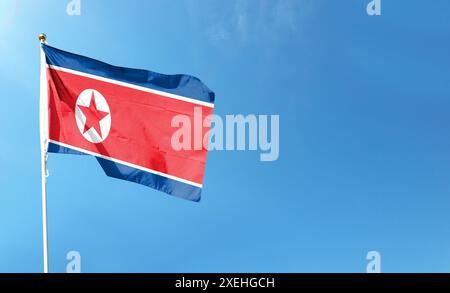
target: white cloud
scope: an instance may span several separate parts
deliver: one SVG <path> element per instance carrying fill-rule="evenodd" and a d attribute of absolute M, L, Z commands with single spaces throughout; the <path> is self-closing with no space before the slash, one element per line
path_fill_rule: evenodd
<path fill-rule="evenodd" d="M 230 41 L 244 43 L 255 39 L 268 38 L 277 38 L 286 34 L 298 32 L 301 20 L 312 12 L 312 7 L 316 6 L 317 1 L 311 0 L 230 0 L 226 2 L 213 3 L 194 0 L 184 0 L 191 17 L 195 20 L 197 24 L 205 27 L 205 32 L 211 41 L 215 42 Z M 223 3 L 227 3 L 226 7 Z"/>

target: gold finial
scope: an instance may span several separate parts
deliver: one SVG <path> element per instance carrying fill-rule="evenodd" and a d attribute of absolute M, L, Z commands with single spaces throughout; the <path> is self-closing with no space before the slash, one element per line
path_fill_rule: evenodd
<path fill-rule="evenodd" d="M 38 38 L 41 43 L 45 43 L 46 41 L 46 35 L 44 33 L 40 33 L 42 34 L 39 34 Z"/>

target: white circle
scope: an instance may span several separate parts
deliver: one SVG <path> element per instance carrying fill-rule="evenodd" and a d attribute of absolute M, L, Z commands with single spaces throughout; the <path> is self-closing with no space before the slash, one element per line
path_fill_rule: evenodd
<path fill-rule="evenodd" d="M 87 89 L 80 93 L 77 99 L 75 107 L 75 119 L 79 130 L 85 139 L 92 143 L 98 143 L 102 142 L 106 139 L 109 134 L 111 126 L 111 114 L 110 109 L 106 100 L 102 94 L 96 90 L 92 89 Z M 98 133 L 94 127 L 92 127 L 86 131 L 84 131 L 87 118 L 79 106 L 81 106 L 89 108 L 91 104 L 91 99 L 94 95 L 95 101 L 96 109 L 100 111 L 108 113 L 108 115 L 103 118 L 99 121 L 100 131 L 102 133 Z"/>

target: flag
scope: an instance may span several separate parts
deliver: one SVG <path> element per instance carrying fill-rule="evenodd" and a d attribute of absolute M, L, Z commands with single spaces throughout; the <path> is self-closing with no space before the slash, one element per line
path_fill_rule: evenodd
<path fill-rule="evenodd" d="M 139 183 L 175 196 L 195 201 L 200 200 L 208 148 L 204 146 L 194 149 L 175 149 L 172 145 L 171 138 L 175 130 L 171 123 L 174 116 L 183 115 L 194 121 L 194 113 L 201 113 L 201 121 L 208 121 L 207 117 L 213 114 L 215 94 L 197 78 L 187 75 L 166 75 L 150 71 L 113 66 L 90 58 L 67 52 L 42 44 L 42 48 L 44 72 L 41 76 L 41 86 L 44 82 L 44 92 L 41 88 L 41 109 L 46 113 L 41 113 L 41 123 L 45 128 L 48 152 L 68 154 L 82 154 L 95 156 L 107 176 Z M 200 126 L 203 133 L 207 133 L 211 127 L 210 120 Z"/>

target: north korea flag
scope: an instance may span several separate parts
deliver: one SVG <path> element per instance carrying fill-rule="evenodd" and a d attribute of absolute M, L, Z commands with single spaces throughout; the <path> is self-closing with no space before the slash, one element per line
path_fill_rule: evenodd
<path fill-rule="evenodd" d="M 45 83 L 44 92 L 41 88 L 41 106 L 43 93 L 46 113 L 40 115 L 45 121 L 48 143 L 47 152 L 73 154 L 85 154 L 95 156 L 107 175 L 113 177 L 142 184 L 175 196 L 195 201 L 200 200 L 207 154 L 207 147 L 192 149 L 176 149 L 172 146 L 171 137 L 175 130 L 170 124 L 175 115 L 186 115 L 194 122 L 194 113 L 201 113 L 203 119 L 212 114 L 214 105 L 215 94 L 197 78 L 187 75 L 166 75 L 146 70 L 133 69 L 113 66 L 93 59 L 66 52 L 43 44 L 42 48 L 44 73 L 41 73 L 41 86 Z M 203 133 L 208 132 L 211 124 L 202 123 Z"/>

